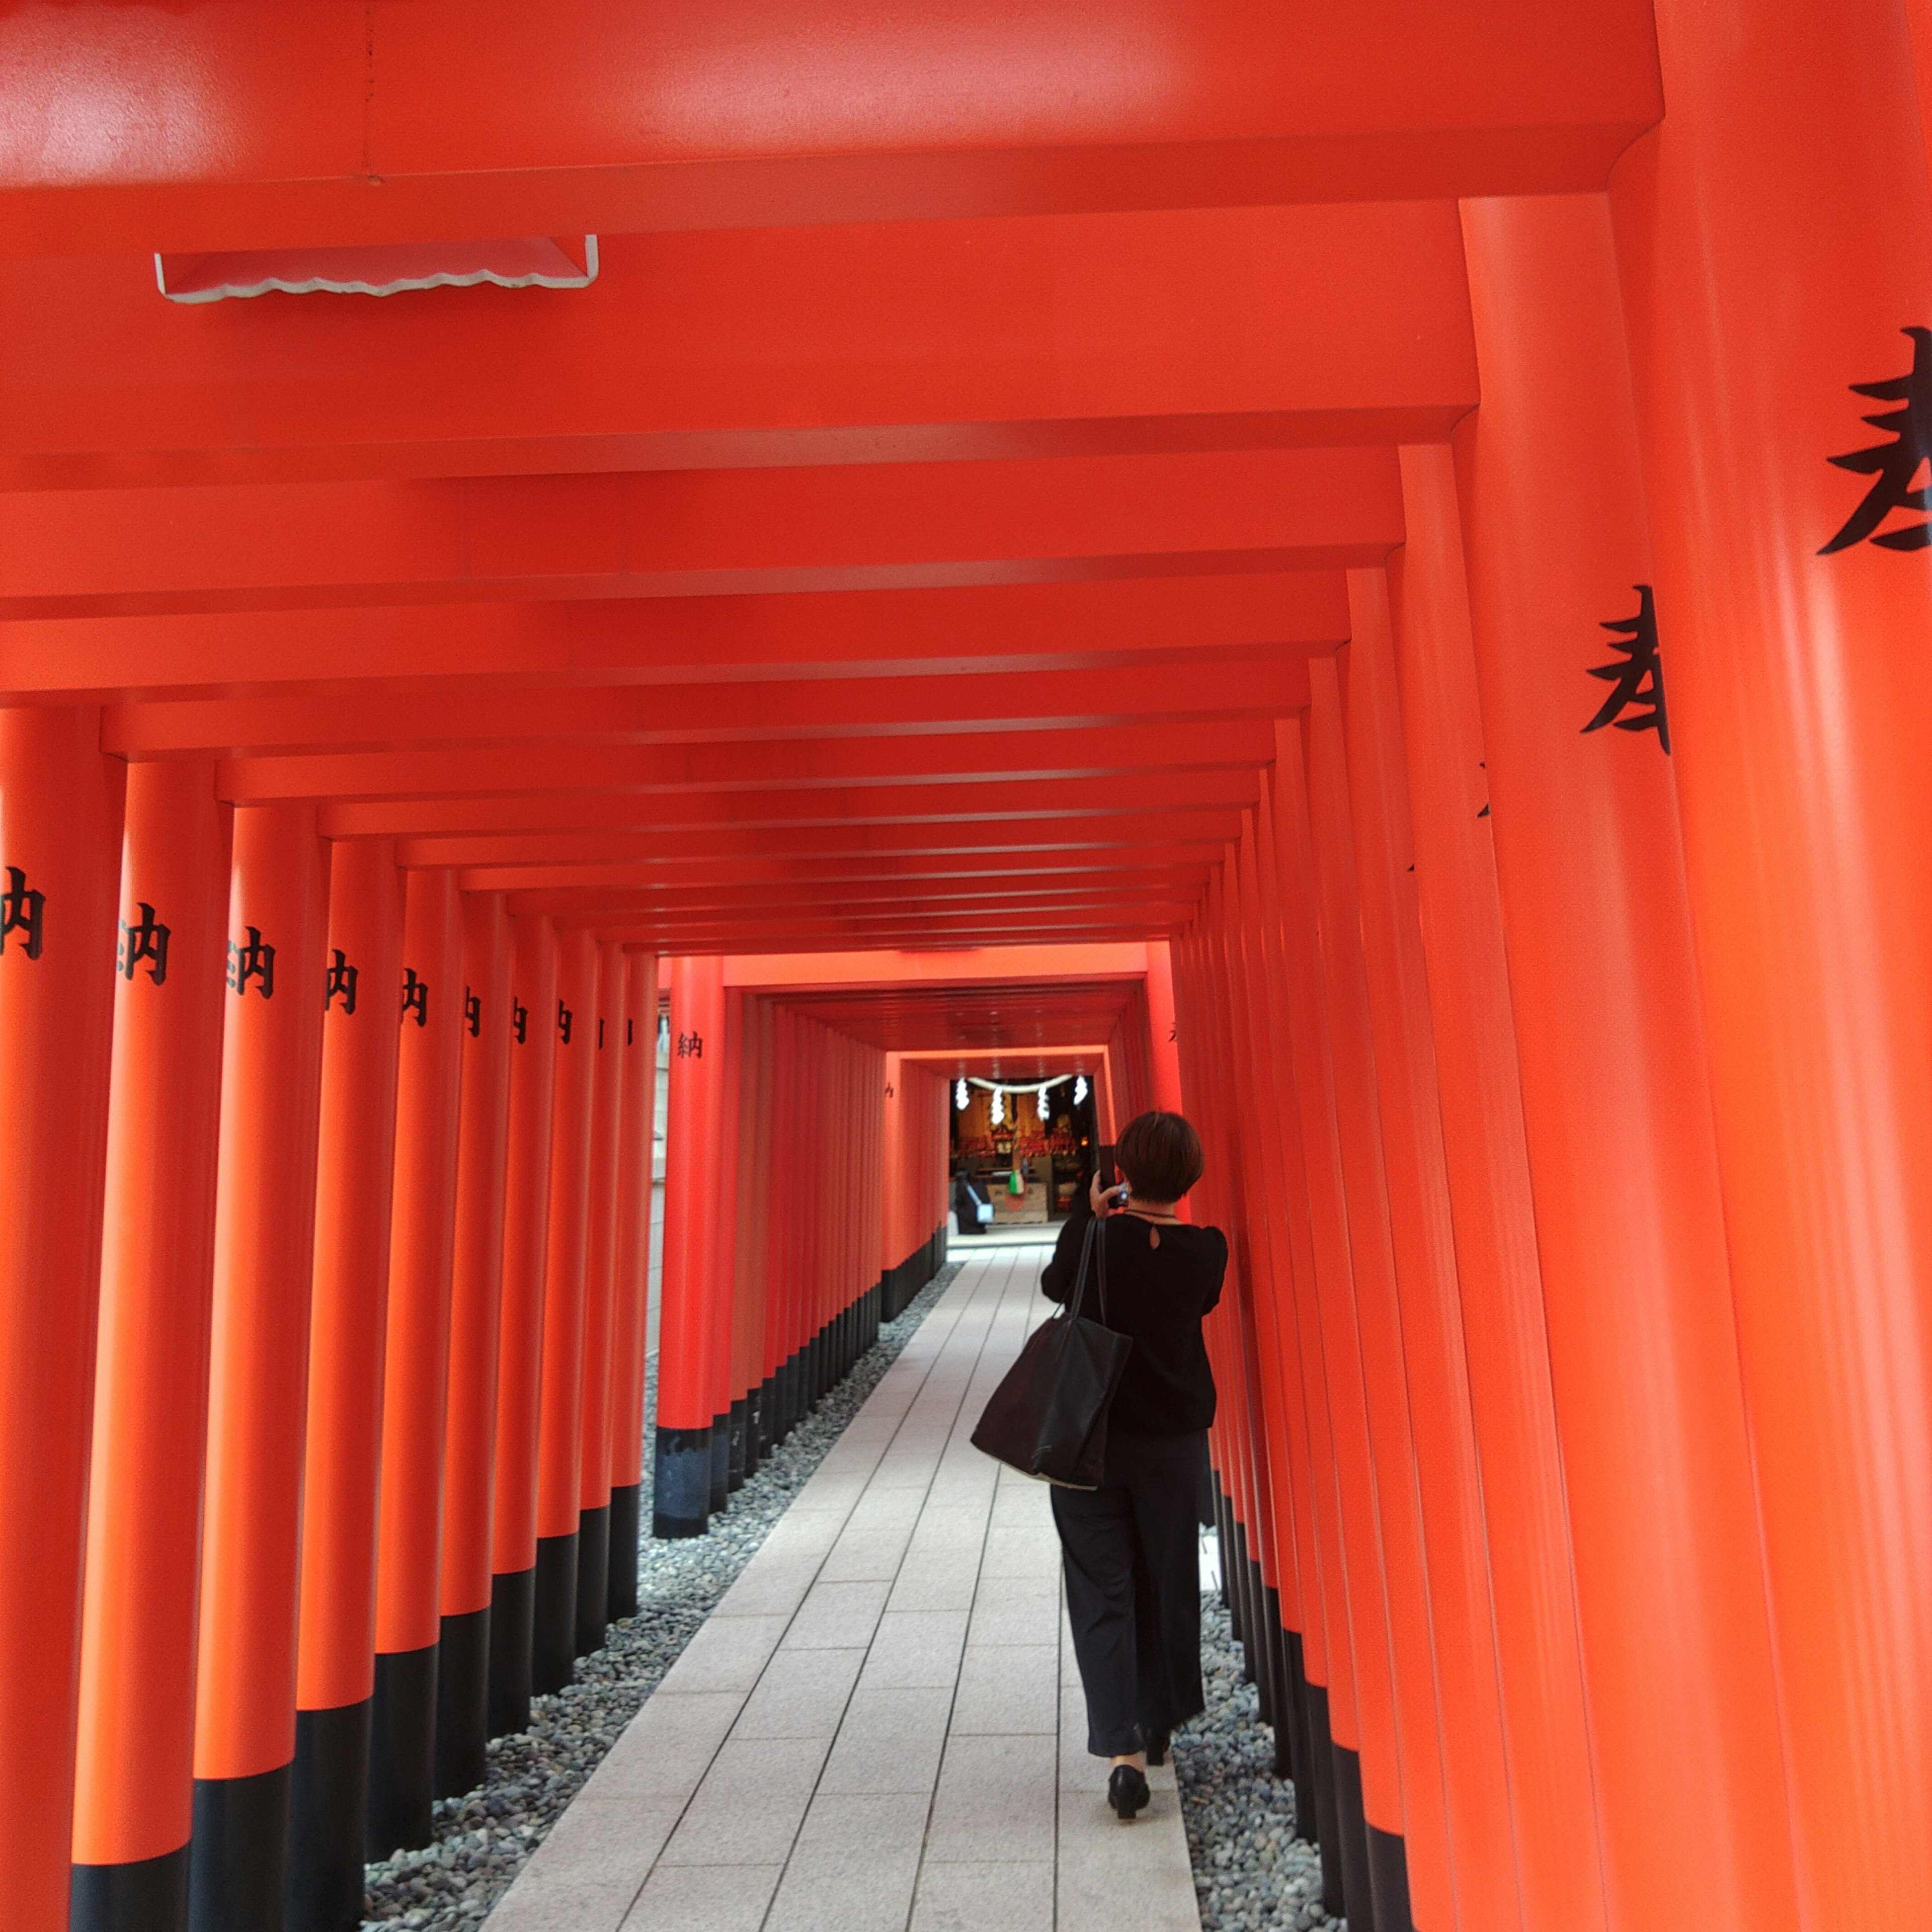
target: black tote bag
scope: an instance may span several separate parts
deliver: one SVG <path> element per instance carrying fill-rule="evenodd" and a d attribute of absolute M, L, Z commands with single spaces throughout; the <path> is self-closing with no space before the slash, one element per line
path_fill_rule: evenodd
<path fill-rule="evenodd" d="M 1088 1228 L 1074 1292 L 1066 1310 L 1036 1329 L 988 1402 L 970 1440 L 982 1451 L 1022 1473 L 1069 1487 L 1096 1489 L 1100 1486 L 1106 1453 L 1108 1408 L 1132 1346 L 1132 1340 L 1080 1315 L 1090 1264 L 1096 1276 L 1102 1315 L 1106 1310 L 1103 1223 L 1096 1220 Z"/>

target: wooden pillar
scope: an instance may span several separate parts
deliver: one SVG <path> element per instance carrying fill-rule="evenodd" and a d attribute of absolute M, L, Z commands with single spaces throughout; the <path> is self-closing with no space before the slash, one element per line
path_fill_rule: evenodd
<path fill-rule="evenodd" d="M 1655 608 L 1668 701 L 1772 1630 L 1800 1923 L 1809 1928 L 1917 1924 L 1932 1910 L 1932 829 L 1924 809 L 1932 696 L 1922 662 L 1932 616 L 1932 561 L 1918 484 L 1932 425 L 1932 212 L 1905 10 L 1888 0 L 1661 0 L 1656 10 L 1667 118 L 1618 166 L 1613 196 L 1655 566 Z M 1754 1816 L 1737 1864 L 1777 1870 L 1776 1821 Z M 1782 1898 L 1756 1924 L 1787 1922 Z"/>
<path fill-rule="evenodd" d="M 537 1443 L 550 1171 L 550 1154 L 556 1046 L 557 950 L 554 927 L 547 916 L 512 916 L 510 1074 L 492 1524 L 488 1730 L 493 1738 L 527 1728 L 531 1690 L 537 1530 Z"/>
<path fill-rule="evenodd" d="M 513 1045 L 511 1006 L 512 930 L 502 893 L 463 895 L 464 1001 L 444 1474 L 435 1783 L 438 1797 L 466 1792 L 482 1781 L 487 1767 L 490 1582 L 490 1544 L 508 1132 L 509 1066 Z"/>
<path fill-rule="evenodd" d="M 599 960 L 596 934 L 585 928 L 566 931 L 559 940 L 554 1084 L 550 1148 L 549 1214 L 545 1249 L 538 1450 L 536 1544 L 532 1687 L 539 1694 L 555 1692 L 571 1680 L 575 1652 L 584 1323 Z"/>
<path fill-rule="evenodd" d="M 322 992 L 322 1045 L 302 1508 L 302 1552 L 288 1901 L 290 1932 L 349 1932 L 361 1922 L 374 1669 L 376 1533 L 398 1070 L 395 991 L 400 980 L 404 892 L 391 839 L 333 842 Z"/>
<path fill-rule="evenodd" d="M 430 1843 L 434 1790 L 440 1598 L 442 1468 L 458 1179 L 459 1091 L 464 1037 L 463 916 L 454 870 L 434 867 L 407 874 L 399 1021 L 400 1036 L 382 1432 L 382 1476 L 376 1599 L 376 1652 L 368 1828 L 368 1855 L 376 1858 Z"/>
<path fill-rule="evenodd" d="M 74 1932 L 185 1932 L 192 1792 L 195 1624 L 207 1392 L 229 852 L 229 812 L 215 799 L 212 760 L 140 763 L 128 767 L 106 1186 L 80 1673 L 71 1904 Z"/>
<path fill-rule="evenodd" d="M 313 806 L 237 806 L 234 816 L 218 1191 L 209 1416 L 199 1629 L 190 1922 L 196 1932 L 255 1932 L 283 1925 L 297 1685 L 298 1549 L 316 1195 L 327 887 Z"/>

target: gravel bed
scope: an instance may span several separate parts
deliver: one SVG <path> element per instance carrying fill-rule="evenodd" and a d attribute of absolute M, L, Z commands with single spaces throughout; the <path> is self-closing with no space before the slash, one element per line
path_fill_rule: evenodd
<path fill-rule="evenodd" d="M 1207 1709 L 1176 1735 L 1173 1755 L 1203 1932 L 1300 1932 L 1313 1927 L 1346 1928 L 1346 1919 L 1331 1919 L 1321 1905 L 1322 1876 L 1317 1848 L 1293 1838 L 1295 1812 L 1293 1785 L 1273 1773 L 1273 1732 L 1259 1720 L 1256 1688 L 1242 1678 L 1241 1652 L 1218 1594 L 1203 1594 L 1203 1658 Z"/>
<path fill-rule="evenodd" d="M 640 1613 L 612 1625 L 605 1648 L 578 1661 L 575 1680 L 557 1694 L 535 1698 L 530 1730 L 491 1742 L 487 1781 L 472 1793 L 436 1803 L 433 1844 L 366 1867 L 364 1927 L 423 1928 L 423 1932 L 469 1932 L 480 1923 L 728 1588 L 959 1270 L 958 1262 L 946 1264 L 896 1321 L 882 1325 L 878 1342 L 738 1492 L 706 1536 L 661 1543 L 646 1534 L 640 1543 Z M 656 1361 L 650 1365 L 646 1396 L 646 1440 L 655 1419 Z"/>

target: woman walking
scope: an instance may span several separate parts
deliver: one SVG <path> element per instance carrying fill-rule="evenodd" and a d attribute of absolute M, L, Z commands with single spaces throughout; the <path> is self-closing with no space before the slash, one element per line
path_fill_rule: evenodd
<path fill-rule="evenodd" d="M 1200 1178 L 1204 1162 L 1198 1135 L 1181 1115 L 1150 1112 L 1129 1124 L 1115 1150 L 1124 1186 L 1103 1190 L 1097 1177 L 1062 1229 L 1041 1285 L 1049 1299 L 1064 1303 L 1073 1292 L 1088 1227 L 1096 1216 L 1106 1266 L 1105 1325 L 1134 1341 L 1112 1406 L 1102 1486 L 1096 1491 L 1055 1486 L 1052 1504 L 1062 1546 L 1068 1610 L 1088 1711 L 1090 1753 L 1112 1760 L 1108 1800 L 1122 1821 L 1131 1820 L 1150 1801 L 1144 1766 L 1162 1762 L 1172 1731 L 1204 1708 L 1200 1660 L 1199 1526 L 1208 1472 L 1206 1431 L 1215 1416 L 1216 1392 L 1200 1325 L 1220 1298 L 1228 1250 L 1222 1232 L 1181 1222 L 1178 1204 Z M 1102 1314 L 1090 1291 L 1082 1315 Z"/>

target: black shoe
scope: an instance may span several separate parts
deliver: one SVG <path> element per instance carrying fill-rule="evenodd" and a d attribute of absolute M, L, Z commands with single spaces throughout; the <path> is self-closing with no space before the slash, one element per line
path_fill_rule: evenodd
<path fill-rule="evenodd" d="M 1108 1781 L 1108 1801 L 1121 1822 L 1130 1822 L 1150 1802 L 1150 1791 L 1144 1774 L 1132 1765 L 1122 1765 L 1114 1767 Z"/>
<path fill-rule="evenodd" d="M 1162 1766 L 1166 1763 L 1171 1742 L 1171 1734 L 1164 1730 L 1149 1732 L 1146 1737 L 1146 1755 L 1148 1764 L 1151 1767 Z"/>

